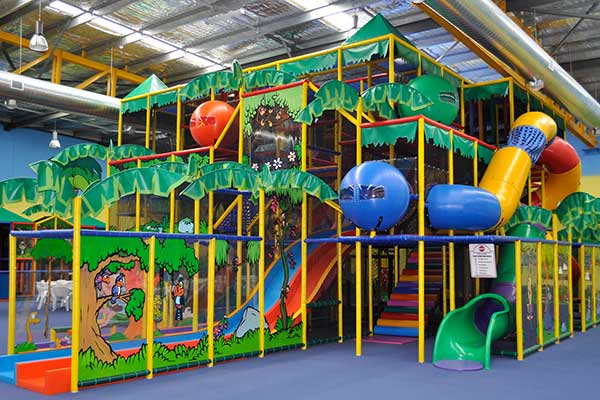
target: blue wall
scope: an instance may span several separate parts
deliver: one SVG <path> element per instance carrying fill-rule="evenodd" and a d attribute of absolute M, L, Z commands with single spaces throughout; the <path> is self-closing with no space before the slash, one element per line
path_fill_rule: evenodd
<path fill-rule="evenodd" d="M 9 131 L 4 131 L 0 123 L 0 180 L 18 177 L 35 177 L 34 173 L 28 166 L 29 163 L 51 158 L 62 149 L 49 149 L 48 144 L 51 138 L 51 134 L 47 132 L 42 132 L 29 129 L 16 129 Z M 59 135 L 60 142 L 63 149 L 69 146 L 80 143 L 86 143 L 86 141 L 81 140 Z"/>

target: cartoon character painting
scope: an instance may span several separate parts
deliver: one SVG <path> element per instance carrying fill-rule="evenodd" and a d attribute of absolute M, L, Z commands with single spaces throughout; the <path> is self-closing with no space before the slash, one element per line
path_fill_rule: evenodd
<path fill-rule="evenodd" d="M 172 288 L 172 295 L 174 300 L 175 308 L 175 320 L 179 321 L 183 320 L 183 314 L 185 302 L 185 291 L 184 286 L 183 277 L 180 275 L 176 284 Z"/>

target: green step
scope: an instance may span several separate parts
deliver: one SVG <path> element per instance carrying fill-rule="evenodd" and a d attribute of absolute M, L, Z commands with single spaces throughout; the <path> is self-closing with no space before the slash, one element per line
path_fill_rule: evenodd
<path fill-rule="evenodd" d="M 414 307 L 399 307 L 388 306 L 384 307 L 384 312 L 401 313 L 418 313 L 418 308 Z"/>

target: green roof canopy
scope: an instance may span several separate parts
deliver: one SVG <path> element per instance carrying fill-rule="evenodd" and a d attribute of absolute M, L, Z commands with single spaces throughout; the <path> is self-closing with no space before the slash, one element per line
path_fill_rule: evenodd
<path fill-rule="evenodd" d="M 342 44 L 349 44 L 358 42 L 385 35 L 392 33 L 397 37 L 414 46 L 412 42 L 398 31 L 395 27 L 380 14 L 377 14 Z"/>
<path fill-rule="evenodd" d="M 157 76 L 153 74 L 124 97 L 126 99 L 154 92 L 168 88 L 168 86 L 160 80 Z M 151 98 L 151 106 L 157 105 L 162 106 L 176 102 L 177 91 L 173 91 L 153 96 Z M 147 101 L 144 97 L 139 99 L 127 102 L 122 102 L 121 109 L 122 113 L 134 112 L 146 109 Z"/>

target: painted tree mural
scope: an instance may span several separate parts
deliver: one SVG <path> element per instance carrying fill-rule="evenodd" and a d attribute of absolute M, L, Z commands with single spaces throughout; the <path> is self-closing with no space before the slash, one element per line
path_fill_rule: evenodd
<path fill-rule="evenodd" d="M 136 268 L 148 272 L 148 246 L 146 242 L 140 239 L 108 237 L 86 237 L 82 246 L 81 273 L 81 312 L 80 351 L 84 353 L 91 349 L 98 360 L 110 363 L 117 359 L 117 355 L 112 349 L 109 343 L 102 337 L 98 321 L 98 313 L 107 303 L 119 301 L 125 304 L 124 311 L 129 318 L 139 323 L 143 315 L 146 294 L 143 288 L 129 288 L 114 290 L 107 294 L 98 289 L 97 284 L 103 276 L 118 275 Z M 158 241 L 156 251 L 156 263 L 169 271 L 177 271 L 184 267 L 190 276 L 198 272 L 198 262 L 194 254 L 194 249 L 188 246 L 184 240 L 174 239 L 163 242 Z"/>
<path fill-rule="evenodd" d="M 48 337 L 49 319 L 49 308 L 52 294 L 52 271 L 53 263 L 61 260 L 66 263 L 70 263 L 72 260 L 72 248 L 70 243 L 63 239 L 49 238 L 38 239 L 32 251 L 32 256 L 37 262 L 46 261 L 48 270 L 48 293 L 46 298 L 45 313 L 44 336 Z"/>

